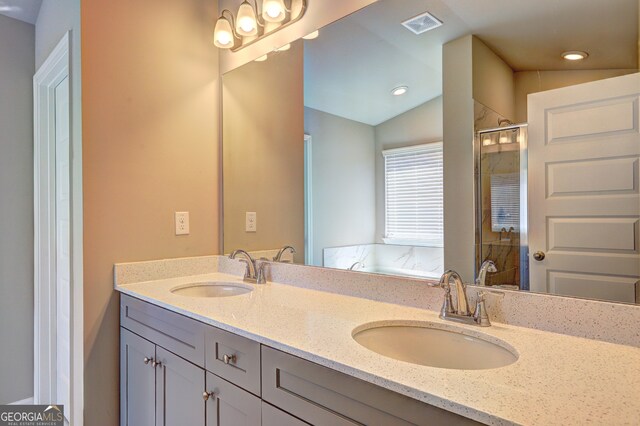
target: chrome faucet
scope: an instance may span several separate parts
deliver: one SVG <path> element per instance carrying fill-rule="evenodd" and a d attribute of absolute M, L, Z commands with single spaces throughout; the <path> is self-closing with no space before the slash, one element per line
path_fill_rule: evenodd
<path fill-rule="evenodd" d="M 264 268 L 267 262 L 261 262 L 257 267 L 256 262 L 251 256 L 251 255 L 244 250 L 239 249 L 232 252 L 229 257 L 231 259 L 236 259 L 237 256 L 243 256 L 239 260 L 247 265 L 243 279 L 243 281 L 250 283 L 261 284 L 265 284 L 266 280 L 264 272 Z"/>
<path fill-rule="evenodd" d="M 478 275 L 476 279 L 475 284 L 481 286 L 486 286 L 486 273 L 497 273 L 497 268 L 495 264 L 492 260 L 485 260 L 482 264 L 479 270 Z"/>
<path fill-rule="evenodd" d="M 487 292 L 483 291 L 478 292 L 478 298 L 474 312 L 470 313 L 466 291 L 466 287 L 458 273 L 452 270 L 448 270 L 442 276 L 438 284 L 430 284 L 428 285 L 444 288 L 445 294 L 443 304 L 439 315 L 441 319 L 477 325 L 483 327 L 487 327 L 491 325 L 485 304 L 485 296 Z M 456 303 L 454 307 L 451 295 L 451 280 L 453 280 L 456 287 Z M 504 294 L 495 291 L 496 294 Z"/>
<path fill-rule="evenodd" d="M 296 251 L 294 247 L 287 245 L 280 249 L 276 255 L 273 259 L 273 261 L 278 262 L 282 262 L 282 257 L 287 250 L 289 250 L 292 254 L 296 254 Z"/>

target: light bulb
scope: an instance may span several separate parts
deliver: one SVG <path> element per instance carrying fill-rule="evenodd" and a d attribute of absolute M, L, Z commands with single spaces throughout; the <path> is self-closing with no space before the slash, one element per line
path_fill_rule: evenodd
<path fill-rule="evenodd" d="M 252 36 L 257 35 L 257 20 L 256 16 L 255 11 L 251 5 L 246 1 L 241 4 L 237 14 L 236 23 L 236 29 L 237 33 L 243 36 Z"/>
<path fill-rule="evenodd" d="M 266 21 L 273 22 L 282 22 L 285 18 L 285 6 L 283 0 L 263 0 L 263 17 Z"/>
<path fill-rule="evenodd" d="M 407 87 L 409 86 L 398 86 L 391 91 L 392 95 L 396 96 L 400 96 L 406 94 L 409 88 Z"/>
<path fill-rule="evenodd" d="M 585 59 L 589 56 L 587 52 L 579 51 L 569 51 L 563 53 L 562 56 L 565 60 L 572 61 L 577 61 Z"/>
<path fill-rule="evenodd" d="M 214 45 L 220 48 L 227 49 L 233 47 L 234 42 L 233 31 L 230 22 L 224 17 L 220 17 L 216 23 L 214 34 Z"/>

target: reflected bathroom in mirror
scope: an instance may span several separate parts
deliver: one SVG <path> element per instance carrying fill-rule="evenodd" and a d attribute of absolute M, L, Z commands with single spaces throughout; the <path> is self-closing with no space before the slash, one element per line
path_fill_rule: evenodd
<path fill-rule="evenodd" d="M 223 75 L 223 173 L 224 253 L 243 248 L 257 258 L 274 259 L 283 246 L 295 247 L 281 254 L 281 261 L 373 273 L 436 279 L 447 269 L 456 269 L 467 282 L 495 287 L 640 304 L 639 197 L 640 134 L 639 129 L 638 0 L 489 1 L 463 0 L 381 0 L 321 29 L 317 38 L 300 40 Z"/>

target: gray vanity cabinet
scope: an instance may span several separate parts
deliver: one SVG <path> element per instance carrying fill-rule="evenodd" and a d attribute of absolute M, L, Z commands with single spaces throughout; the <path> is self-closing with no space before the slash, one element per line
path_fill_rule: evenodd
<path fill-rule="evenodd" d="M 263 402 L 262 405 L 262 426 L 308 426 L 308 424 L 271 405 L 267 403 Z"/>
<path fill-rule="evenodd" d="M 458 426 L 479 424 L 471 420 L 322 366 L 260 344 L 244 337 L 216 328 L 126 295 L 121 296 L 121 426 L 239 426 L 378 425 L 383 426 L 400 425 Z"/>
<path fill-rule="evenodd" d="M 206 426 L 261 426 L 261 400 L 257 397 L 210 373 L 206 373 L 206 388 L 209 395 L 206 404 Z M 200 423 L 189 423 L 195 425 Z"/>
<path fill-rule="evenodd" d="M 205 387 L 205 373 L 203 369 L 188 362 L 166 350 L 161 347 L 156 347 L 156 358 L 159 363 L 156 368 L 156 425 L 177 425 L 205 425 L 205 403 L 203 399 L 203 391 Z"/>
<path fill-rule="evenodd" d="M 121 329 L 120 380 L 121 384 L 120 401 L 120 425 L 125 426 L 155 426 L 155 412 L 156 408 L 155 399 L 156 372 L 151 363 L 156 355 L 156 345 L 125 329 Z"/>

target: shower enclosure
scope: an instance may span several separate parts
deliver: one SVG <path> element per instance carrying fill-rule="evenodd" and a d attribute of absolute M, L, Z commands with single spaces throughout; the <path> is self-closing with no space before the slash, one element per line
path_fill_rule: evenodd
<path fill-rule="evenodd" d="M 493 260 L 499 272 L 487 275 L 486 285 L 525 290 L 529 288 L 528 276 L 527 215 L 527 124 L 505 126 L 477 131 L 475 143 L 476 151 L 476 246 L 475 252 L 476 274 L 484 260 Z"/>

